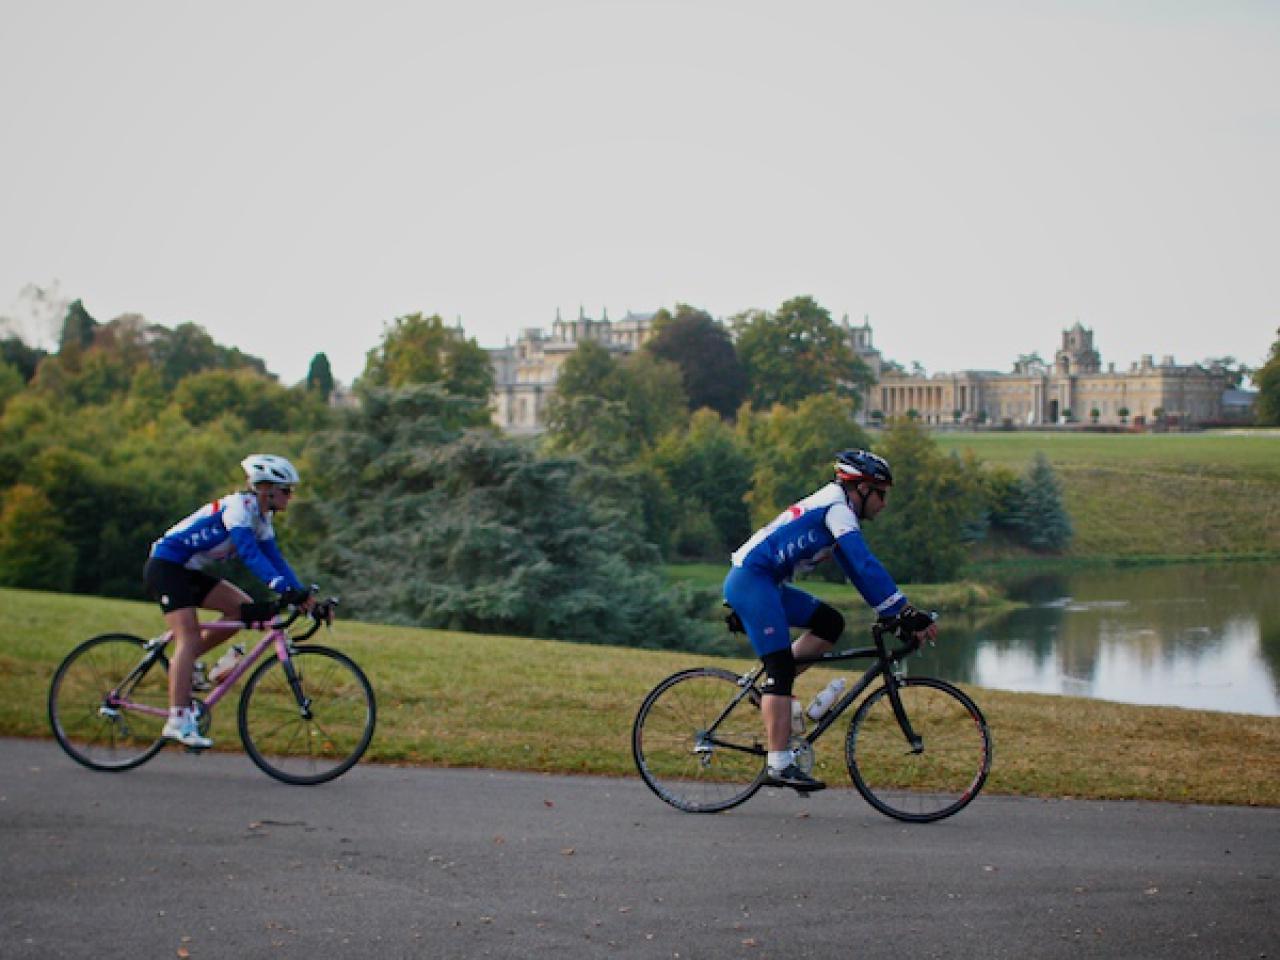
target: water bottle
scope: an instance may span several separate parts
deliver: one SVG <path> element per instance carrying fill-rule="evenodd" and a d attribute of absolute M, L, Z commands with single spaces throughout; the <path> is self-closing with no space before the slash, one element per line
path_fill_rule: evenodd
<path fill-rule="evenodd" d="M 799 700 L 793 697 L 791 700 L 791 731 L 794 736 L 803 736 L 805 729 L 804 712 Z"/>
<path fill-rule="evenodd" d="M 239 644 L 233 644 L 217 662 L 209 673 L 208 679 L 215 683 L 221 682 L 234 668 L 244 653 L 244 647 Z"/>
<path fill-rule="evenodd" d="M 837 700 L 846 685 L 846 680 L 842 677 L 837 677 L 815 696 L 809 705 L 807 711 L 809 718 L 815 721 L 820 720 Z"/>

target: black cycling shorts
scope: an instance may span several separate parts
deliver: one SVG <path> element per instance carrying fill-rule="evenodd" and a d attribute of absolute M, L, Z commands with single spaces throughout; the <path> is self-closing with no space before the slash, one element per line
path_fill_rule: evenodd
<path fill-rule="evenodd" d="M 209 594 L 222 580 L 198 570 L 191 569 L 170 561 L 150 557 L 144 566 L 143 577 L 150 596 L 158 601 L 165 613 L 188 608 L 199 608 Z"/>

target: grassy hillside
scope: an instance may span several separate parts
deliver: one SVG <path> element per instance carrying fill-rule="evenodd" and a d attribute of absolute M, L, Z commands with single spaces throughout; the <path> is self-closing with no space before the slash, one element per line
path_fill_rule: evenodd
<path fill-rule="evenodd" d="M 634 776 L 629 749 L 630 725 L 642 697 L 662 676 L 706 660 L 689 655 L 349 623 L 339 623 L 325 642 L 343 649 L 364 665 L 379 695 L 379 727 L 368 758 L 376 762 L 464 766 Z M 989 792 L 1280 806 L 1280 719 L 1118 705 L 1072 698 L 1017 694 L 970 689 L 989 717 L 997 747 Z M 45 702 L 49 681 L 59 661 L 77 642 L 99 632 L 122 631 L 147 636 L 160 630 L 159 613 L 148 604 L 0 589 L 0 606 L 5 612 L 5 635 L 0 647 L 0 735 L 48 736 Z M 840 737 L 830 735 L 818 745 L 819 773 L 836 785 L 846 785 Z M 218 749 L 237 749 L 233 703 L 226 702 L 213 719 Z M 815 669 L 800 679 L 799 695 L 810 697 L 832 674 Z M 69 762 L 50 740 L 50 762 Z M 748 660 L 727 660 L 732 669 L 746 669 Z"/>
<path fill-rule="evenodd" d="M 1180 434 L 1096 434 L 1041 432 L 941 433 L 936 437 L 943 450 L 972 451 L 981 461 L 1022 469 L 1042 450 L 1062 481 L 1066 506 L 1077 533 L 1068 555 L 1075 558 L 1114 557 L 1206 557 L 1280 554 L 1280 431 L 1253 431 Z"/>

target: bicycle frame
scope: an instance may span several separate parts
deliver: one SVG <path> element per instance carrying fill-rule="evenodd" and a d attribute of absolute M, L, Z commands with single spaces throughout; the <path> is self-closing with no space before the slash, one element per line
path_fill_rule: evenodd
<path fill-rule="evenodd" d="M 884 677 L 895 717 L 913 753 L 923 753 L 923 740 L 914 732 L 901 701 L 895 667 L 919 646 L 913 641 L 894 651 L 887 650 L 884 640 L 885 628 L 876 623 L 872 628 L 874 645 L 831 652 L 815 657 L 796 658 L 797 667 L 859 659 L 876 658 L 858 680 L 826 713 L 813 729 L 800 739 L 811 747 L 877 679 Z M 763 674 L 764 666 L 759 665 L 739 680 L 742 692 L 733 698 L 704 735 L 704 741 L 725 749 L 735 749 L 763 755 L 764 750 L 718 740 L 713 734 L 721 722 L 755 686 L 756 680 Z"/>
<path fill-rule="evenodd" d="M 238 621 L 211 621 L 201 624 L 201 630 L 266 630 L 265 635 L 236 664 L 230 673 L 219 682 L 202 702 L 204 711 L 210 711 L 256 663 L 272 643 L 300 704 L 307 709 L 290 658 L 293 640 L 286 631 L 287 624 L 265 623 L 253 623 Z M 173 638 L 172 630 L 167 632 L 147 642 L 143 659 L 108 696 L 106 706 L 161 717 L 168 717 L 168 710 L 134 702 L 127 697 L 135 682 L 148 672 Z"/>

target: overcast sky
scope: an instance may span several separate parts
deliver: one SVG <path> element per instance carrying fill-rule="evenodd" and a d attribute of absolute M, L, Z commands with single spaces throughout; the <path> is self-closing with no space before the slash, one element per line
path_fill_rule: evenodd
<path fill-rule="evenodd" d="M 442 314 L 487 347 L 580 309 L 612 317 L 687 302 L 722 317 L 811 294 L 836 317 L 869 318 L 885 356 L 929 370 L 1007 369 L 1020 352 L 1050 356 L 1076 320 L 1093 329 L 1103 360 L 1123 369 L 1146 352 L 1187 362 L 1225 355 L 1259 365 L 1280 328 L 1280 2 L 1063 2 L 528 0 L 346 3 L 6 0 L 0 11 L 0 313 L 24 324 L 22 288 L 53 285 L 104 321 L 130 311 L 167 326 L 194 320 L 219 340 L 260 356 L 288 383 L 303 378 L 312 353 L 326 351 L 340 380 L 354 378 L 389 320 L 414 311 Z"/>

